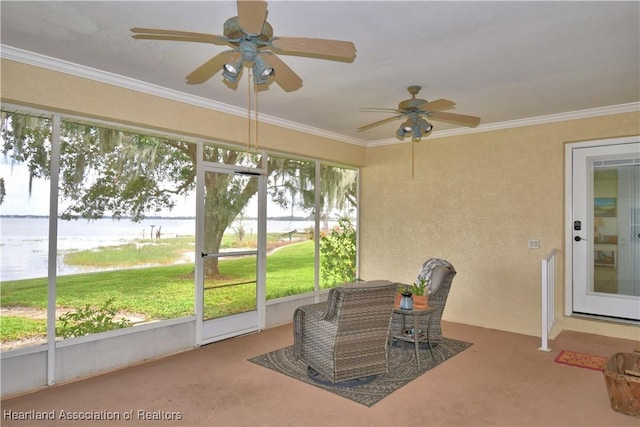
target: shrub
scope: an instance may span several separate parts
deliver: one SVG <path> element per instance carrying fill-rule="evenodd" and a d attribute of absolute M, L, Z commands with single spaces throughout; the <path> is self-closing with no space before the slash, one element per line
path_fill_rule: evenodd
<path fill-rule="evenodd" d="M 115 298 L 111 298 L 99 307 L 95 308 L 88 304 L 74 311 L 70 311 L 60 316 L 57 323 L 56 330 L 56 335 L 65 338 L 69 338 L 117 329 L 125 328 L 131 326 L 131 321 L 127 319 L 122 319 L 119 321 L 114 321 L 117 311 L 112 305 Z"/>
<path fill-rule="evenodd" d="M 352 282 L 356 280 L 356 231 L 349 218 L 343 217 L 338 220 L 338 227 L 333 229 L 329 235 L 321 237 L 320 241 L 321 263 L 322 283 L 329 286 L 339 283 Z"/>

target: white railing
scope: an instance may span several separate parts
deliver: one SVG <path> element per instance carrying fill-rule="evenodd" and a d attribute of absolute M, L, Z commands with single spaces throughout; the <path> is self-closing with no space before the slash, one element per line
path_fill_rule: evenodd
<path fill-rule="evenodd" d="M 539 350 L 548 352 L 552 350 L 548 347 L 549 335 L 555 321 L 555 261 L 557 250 L 553 248 L 541 262 L 541 274 L 542 278 L 541 283 L 541 319 L 542 323 L 541 344 Z"/>

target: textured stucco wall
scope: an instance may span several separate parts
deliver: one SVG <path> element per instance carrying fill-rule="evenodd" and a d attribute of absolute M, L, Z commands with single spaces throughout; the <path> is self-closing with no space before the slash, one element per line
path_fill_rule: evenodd
<path fill-rule="evenodd" d="M 564 328 L 633 339 L 640 339 L 638 327 L 564 317 L 564 151 L 566 142 L 639 134 L 640 114 L 628 113 L 609 116 L 443 138 L 428 138 L 415 145 L 415 177 L 411 178 L 411 142 L 367 149 L 367 165 L 362 171 L 360 210 L 360 277 L 365 278 L 383 278 L 410 283 L 414 281 L 422 263 L 430 257 L 442 257 L 453 263 L 457 270 L 443 319 L 452 321 L 532 335 L 540 335 L 540 301 L 541 261 L 553 247 L 560 250 L 556 266 L 556 304 L 557 330 Z M 540 239 L 540 249 L 528 249 L 528 239 Z"/>

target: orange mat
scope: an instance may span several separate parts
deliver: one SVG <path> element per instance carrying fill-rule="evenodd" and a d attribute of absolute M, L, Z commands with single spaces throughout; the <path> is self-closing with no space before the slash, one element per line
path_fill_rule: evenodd
<path fill-rule="evenodd" d="M 589 369 L 603 371 L 605 363 L 608 359 L 607 357 L 591 355 L 570 351 L 566 350 L 562 350 L 555 359 L 555 362 L 572 366 Z"/>

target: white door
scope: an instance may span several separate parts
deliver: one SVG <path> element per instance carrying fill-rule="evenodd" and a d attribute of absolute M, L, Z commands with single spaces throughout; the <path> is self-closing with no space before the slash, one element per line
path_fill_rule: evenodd
<path fill-rule="evenodd" d="M 632 137 L 589 142 L 581 144 L 571 144 L 568 148 L 572 178 L 571 189 L 571 215 L 567 246 L 571 262 L 571 312 L 576 313 L 640 321 L 640 138 Z"/>

